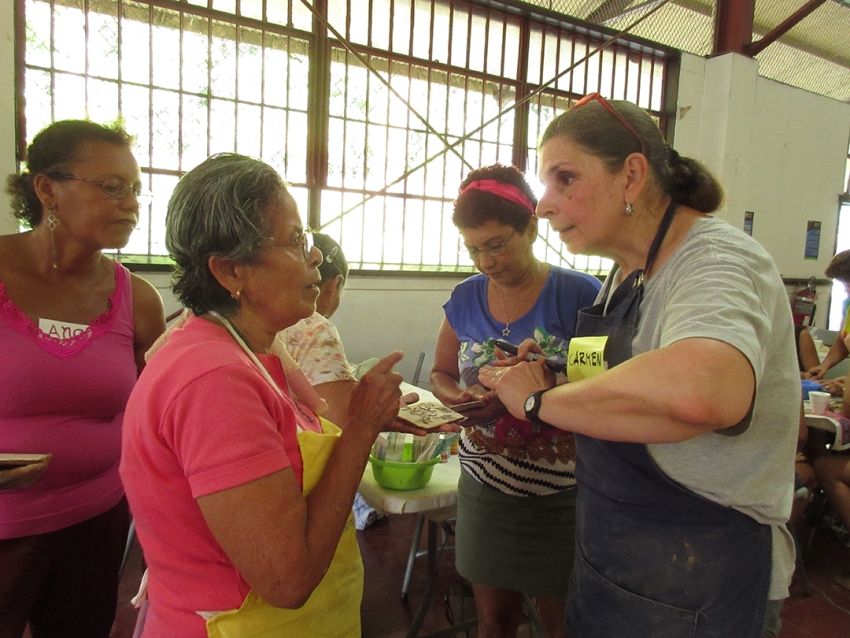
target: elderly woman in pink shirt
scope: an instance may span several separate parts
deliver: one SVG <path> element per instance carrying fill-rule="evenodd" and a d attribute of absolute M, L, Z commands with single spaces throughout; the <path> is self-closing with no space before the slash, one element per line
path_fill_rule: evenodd
<path fill-rule="evenodd" d="M 121 472 L 149 569 L 149 606 L 143 635 L 189 638 L 275 635 L 339 637 L 359 636 L 359 609 L 362 592 L 362 568 L 351 516 L 352 502 L 377 432 L 390 427 L 398 411 L 401 377 L 390 370 L 402 353 L 389 354 L 353 390 L 344 432 L 318 416 L 324 406 L 307 392 L 308 384 L 294 388 L 297 371 L 285 371 L 274 349 L 276 333 L 313 313 L 318 294 L 320 253 L 312 246 L 293 199 L 279 175 L 269 165 L 241 155 L 224 154 L 209 158 L 182 178 L 172 195 L 166 220 L 168 248 L 176 263 L 174 292 L 192 314 L 153 355 L 128 404 Z"/>

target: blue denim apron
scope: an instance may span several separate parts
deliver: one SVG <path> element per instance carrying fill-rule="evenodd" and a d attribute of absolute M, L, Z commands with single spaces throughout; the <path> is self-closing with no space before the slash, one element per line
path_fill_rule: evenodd
<path fill-rule="evenodd" d="M 572 638 L 760 638 L 771 573 L 771 530 L 745 514 L 708 500 L 675 483 L 660 470 L 644 444 L 605 441 L 577 434 L 576 476 L 580 487 L 577 506 L 576 558 L 567 605 L 567 633 Z M 608 336 L 604 355 L 609 368 L 631 358 L 631 342 L 637 330 L 644 272 L 650 267 L 675 213 L 676 203 L 670 203 L 650 250 L 644 271 L 636 271 L 620 284 L 608 303 L 598 304 L 579 313 L 576 336 Z"/>

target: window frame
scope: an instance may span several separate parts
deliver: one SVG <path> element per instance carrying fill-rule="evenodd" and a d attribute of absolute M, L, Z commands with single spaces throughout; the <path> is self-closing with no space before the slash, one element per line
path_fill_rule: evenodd
<path fill-rule="evenodd" d="M 132 4 L 182 12 L 192 15 L 307 41 L 309 54 L 309 88 L 307 97 L 306 168 L 306 211 L 302 211 L 311 226 L 318 227 L 323 219 L 323 196 L 328 192 L 328 135 L 330 115 L 331 65 L 335 50 L 341 49 L 411 65 L 513 85 L 518 106 L 514 110 L 513 146 L 510 160 L 521 170 L 527 170 L 529 110 L 534 86 L 528 82 L 529 40 L 532 29 L 543 27 L 579 37 L 598 44 L 612 37 L 615 32 L 534 5 L 484 0 L 398 0 L 409 8 L 430 3 L 433 13 L 435 5 L 447 5 L 451 10 L 467 8 L 469 12 L 482 11 L 489 15 L 506 16 L 520 25 L 520 50 L 515 79 L 510 79 L 348 41 L 343 33 L 341 40 L 330 33 L 321 22 L 328 20 L 328 0 L 316 0 L 321 16 L 313 15 L 311 32 L 292 27 L 292 7 L 300 0 L 285 0 L 290 15 L 289 26 L 239 15 L 240 1 L 234 0 L 236 13 L 228 14 L 213 8 L 215 0 L 207 0 L 206 7 L 183 0 L 133 0 Z M 665 67 L 662 92 L 662 109 L 656 113 L 661 127 L 672 145 L 672 127 L 680 52 L 669 47 L 627 36 L 618 40 L 612 47 L 661 60 Z M 16 134 L 18 163 L 22 164 L 27 142 L 25 97 L 26 41 L 25 0 L 15 0 L 16 40 L 15 44 Z M 398 269 L 376 268 L 360 269 L 353 263 L 354 274 L 402 276 L 450 276 L 456 273 L 465 276 L 475 271 L 471 265 L 458 263 L 435 266 L 403 264 Z M 119 253 L 118 259 L 148 269 L 170 268 L 170 258 L 151 253 L 151 242 L 148 238 L 148 254 Z M 567 100 L 577 100 L 582 95 L 547 88 L 543 93 Z M 142 173 L 179 176 L 182 171 L 175 169 L 154 169 L 147 166 Z M 564 261 L 563 252 L 549 243 L 546 253 Z M 444 195 L 435 198 L 448 206 L 453 198 Z M 90 0 L 80 0 L 86 11 L 91 11 Z M 377 1 L 368 0 L 370 13 Z M 51 10 L 58 2 L 49 0 Z M 57 70 L 53 65 L 48 71 L 55 74 Z M 261 4 L 265 15 L 267 0 Z M 455 235 L 455 229 L 450 227 L 447 231 Z M 410 198 L 402 196 L 406 206 Z M 128 0 L 114 0 L 120 5 Z M 349 11 L 353 1 L 347 0 Z M 394 0 L 385 0 L 393 6 Z"/>

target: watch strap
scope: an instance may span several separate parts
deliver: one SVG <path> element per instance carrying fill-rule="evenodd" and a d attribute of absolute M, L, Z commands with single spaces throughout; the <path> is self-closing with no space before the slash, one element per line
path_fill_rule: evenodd
<path fill-rule="evenodd" d="M 550 425 L 538 417 L 542 401 L 542 395 L 549 390 L 547 389 L 542 389 L 534 392 L 530 394 L 526 401 L 525 410 L 526 417 L 529 421 L 538 425 Z"/>

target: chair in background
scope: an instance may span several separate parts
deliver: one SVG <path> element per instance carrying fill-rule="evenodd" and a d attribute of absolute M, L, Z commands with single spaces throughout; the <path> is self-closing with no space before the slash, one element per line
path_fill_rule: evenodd
<path fill-rule="evenodd" d="M 430 370 L 433 364 L 436 344 L 433 340 L 425 340 L 422 343 L 416 366 L 411 383 L 416 386 L 423 387 L 430 390 L 430 381 L 424 381 L 420 384 L 421 377 L 424 369 L 426 379 L 430 379 Z"/>

